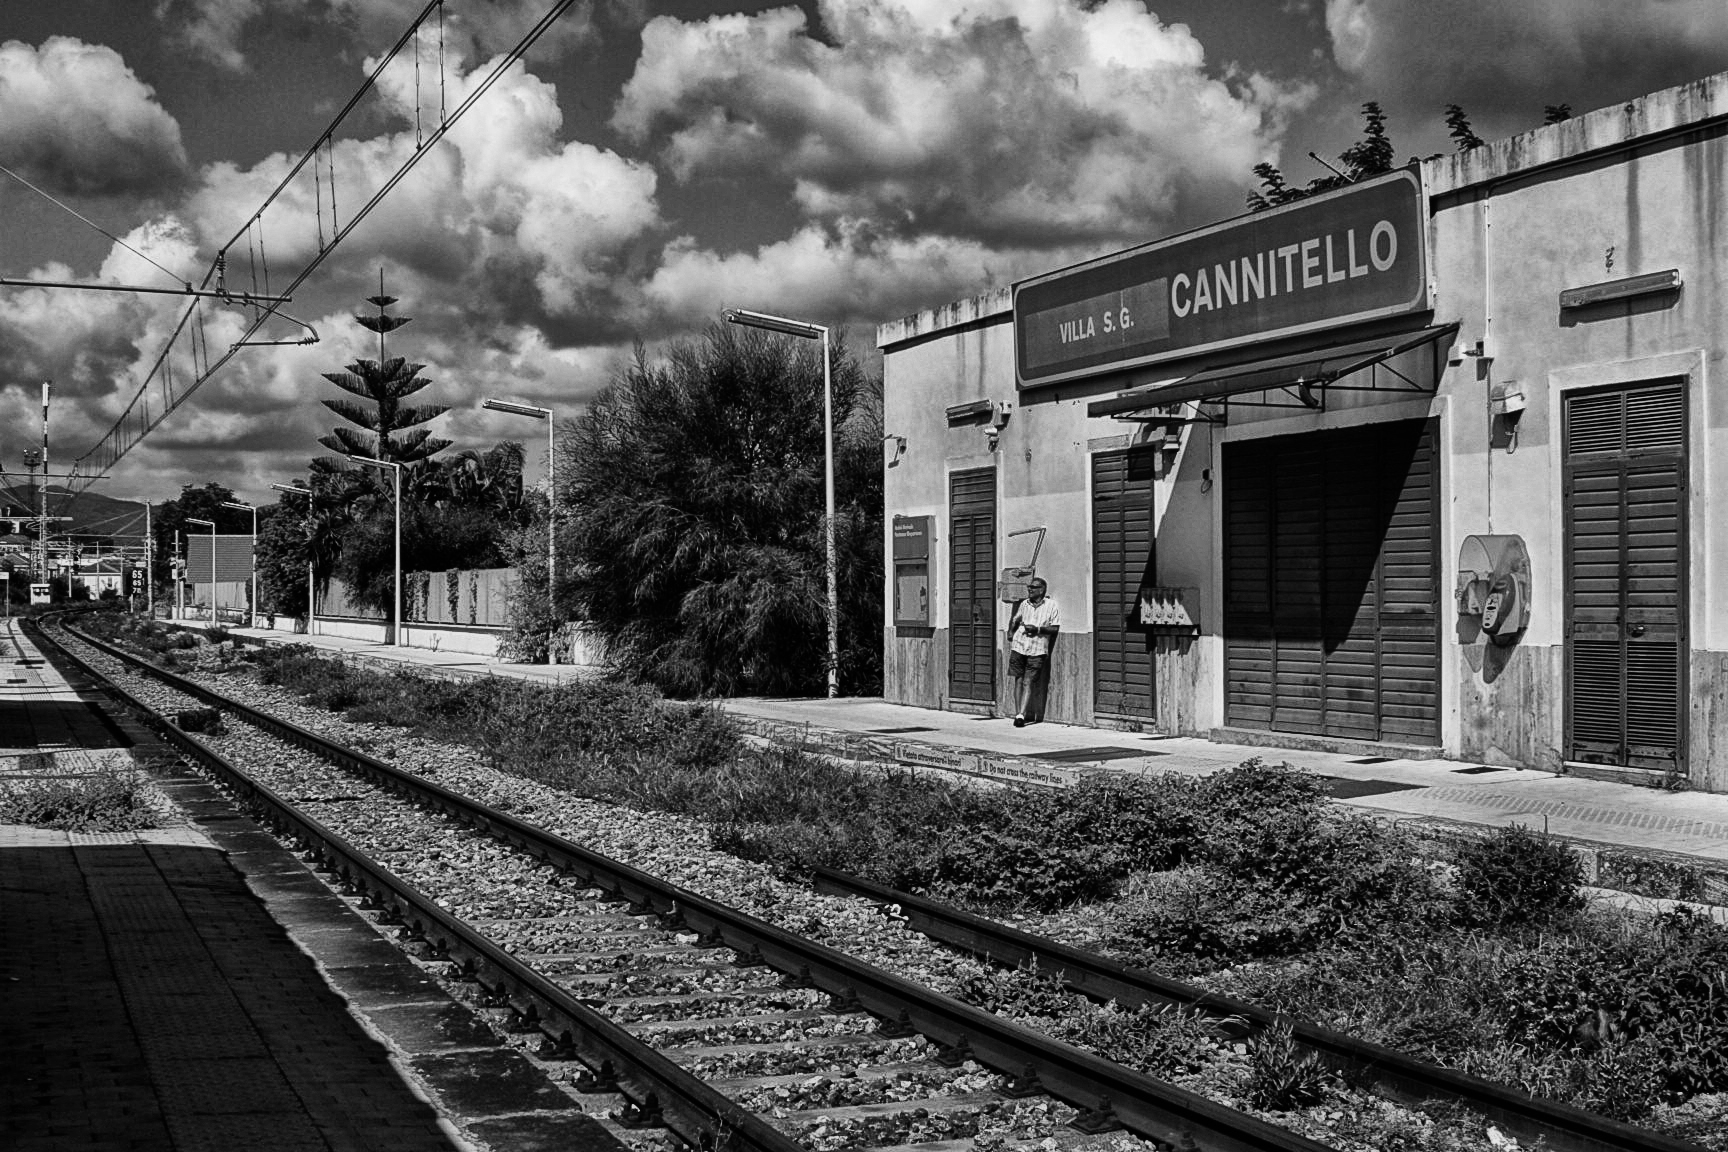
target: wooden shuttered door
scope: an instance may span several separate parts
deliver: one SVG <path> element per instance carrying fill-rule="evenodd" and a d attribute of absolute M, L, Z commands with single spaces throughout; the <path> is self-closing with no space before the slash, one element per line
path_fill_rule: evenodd
<path fill-rule="evenodd" d="M 1674 771 L 1682 759 L 1685 556 L 1684 450 L 1686 442 L 1684 383 L 1666 382 L 1569 396 L 1566 404 L 1565 471 L 1568 756 L 1575 761 Z"/>
<path fill-rule="evenodd" d="M 1149 718 L 1155 716 L 1152 657 L 1144 632 L 1128 628 L 1128 615 L 1137 605 L 1137 595 L 1142 583 L 1153 583 L 1153 489 L 1155 448 L 1140 448 L 1100 454 L 1093 456 L 1094 706 L 1099 714 Z"/>
<path fill-rule="evenodd" d="M 1234 726 L 1366 740 L 1432 743 L 1439 742 L 1438 487 L 1435 423 L 1419 420 L 1228 444 L 1223 452 L 1226 722 Z"/>
<path fill-rule="evenodd" d="M 949 699 L 994 702 L 995 694 L 996 637 L 995 632 L 995 469 L 987 468 L 950 474 L 950 638 Z"/>

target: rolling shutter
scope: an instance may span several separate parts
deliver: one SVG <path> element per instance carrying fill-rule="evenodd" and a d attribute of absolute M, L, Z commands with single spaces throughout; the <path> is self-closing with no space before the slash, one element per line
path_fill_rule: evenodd
<path fill-rule="evenodd" d="M 1140 585 L 1154 582 L 1153 543 L 1154 448 L 1138 448 L 1133 450 L 1096 454 L 1093 459 L 1093 589 L 1095 710 L 1102 714 L 1149 718 L 1155 715 L 1152 656 L 1144 632 L 1128 629 L 1128 616 L 1136 606 Z"/>
<path fill-rule="evenodd" d="M 953 473 L 950 479 L 950 559 L 951 589 L 949 693 L 950 699 L 980 702 L 995 701 L 995 469 L 987 468 Z"/>
<path fill-rule="evenodd" d="M 1435 425 L 1426 421 L 1407 421 L 1227 445 L 1224 452 L 1226 722 L 1231 725 L 1366 740 L 1439 741 L 1439 712 Z"/>
<path fill-rule="evenodd" d="M 1682 726 L 1685 570 L 1684 449 L 1686 441 L 1683 382 L 1666 382 L 1571 396 L 1567 400 L 1565 472 L 1568 756 L 1579 761 L 1661 770 L 1674 770 L 1683 756 Z"/>

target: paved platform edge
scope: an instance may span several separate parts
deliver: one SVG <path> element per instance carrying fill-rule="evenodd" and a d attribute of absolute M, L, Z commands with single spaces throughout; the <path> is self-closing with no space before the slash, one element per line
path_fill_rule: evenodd
<path fill-rule="evenodd" d="M 0 844 L 19 847 L 87 846 L 130 844 L 202 847 L 217 851 L 342 1005 L 351 1021 L 379 1047 L 406 1091 L 430 1108 L 449 1146 L 462 1152 L 557 1147 L 582 1152 L 626 1152 L 625 1146 L 576 1099 L 557 1085 L 545 1066 L 497 1035 L 477 1010 L 457 998 L 268 831 L 237 808 L 223 790 L 185 763 L 178 753 L 104 692 L 80 684 L 74 690 L 97 704 L 132 741 L 130 748 L 102 750 L 122 755 L 147 773 L 182 822 L 161 828 L 115 833 L 79 833 L 12 825 L 0 827 Z M 481 1079 L 503 1084 L 509 1091 L 475 1093 L 476 1061 L 487 1066 Z M 46 758 L 52 771 L 64 757 L 61 753 L 23 753 Z M 64 756 L 88 754 L 74 748 Z"/>

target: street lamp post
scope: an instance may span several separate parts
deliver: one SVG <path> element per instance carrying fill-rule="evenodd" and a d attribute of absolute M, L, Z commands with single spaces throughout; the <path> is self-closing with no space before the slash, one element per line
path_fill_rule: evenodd
<path fill-rule="evenodd" d="M 488 398 L 483 400 L 482 408 L 545 420 L 548 432 L 548 605 L 550 612 L 554 607 L 556 568 L 556 498 L 555 475 L 555 426 L 552 409 Z M 556 662 L 549 644 L 548 661 Z"/>
<path fill-rule="evenodd" d="M 41 386 L 42 418 L 42 439 L 41 462 L 43 480 L 39 493 L 39 520 L 38 541 L 41 557 L 42 581 L 49 582 L 47 525 L 48 521 L 47 479 L 49 472 L 49 407 L 51 383 L 45 380 Z M 71 582 L 68 576 L 67 593 L 70 598 Z"/>
<path fill-rule="evenodd" d="M 835 478 L 833 448 L 833 425 L 830 350 L 830 329 L 825 326 L 737 308 L 729 308 L 724 311 L 725 319 L 731 323 L 806 339 L 820 339 L 822 347 L 824 402 L 825 469 L 825 518 L 824 525 L 828 637 L 827 694 L 830 699 L 838 696 L 838 642 L 837 569 L 835 549 Z"/>
<path fill-rule="evenodd" d="M 272 483 L 270 488 L 286 493 L 307 496 L 307 524 L 309 530 L 313 517 L 312 499 L 313 495 L 311 489 L 277 483 Z M 313 606 L 314 602 L 314 566 L 309 554 L 308 559 L 308 598 L 307 633 L 312 635 Z"/>
<path fill-rule="evenodd" d="M 258 582 L 256 544 L 257 526 L 257 509 L 255 505 L 223 500 L 221 506 L 233 509 L 250 511 L 252 515 L 251 560 L 252 575 L 251 580 L 251 598 L 250 613 L 252 618 L 250 624 L 255 625 L 259 608 L 258 601 Z"/>
<path fill-rule="evenodd" d="M 197 518 L 187 517 L 185 523 L 204 525 L 210 528 L 211 568 L 211 582 L 210 611 L 212 628 L 218 625 L 216 582 L 216 526 L 213 520 L 206 520 Z"/>
<path fill-rule="evenodd" d="M 400 463 L 349 454 L 348 460 L 366 466 L 391 469 L 393 476 L 395 510 L 394 557 L 394 595 L 393 642 L 395 647 L 402 647 L 401 502 L 401 477 L 402 467 Z"/>

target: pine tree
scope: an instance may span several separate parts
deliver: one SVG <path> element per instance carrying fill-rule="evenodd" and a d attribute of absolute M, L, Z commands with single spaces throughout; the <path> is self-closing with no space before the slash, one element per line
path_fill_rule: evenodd
<path fill-rule="evenodd" d="M 407 324 L 412 318 L 391 316 L 384 310 L 397 299 L 383 294 L 380 274 L 380 294 L 366 299 L 379 310 L 375 316 L 355 315 L 356 321 L 379 336 L 379 360 L 359 359 L 349 364 L 345 372 L 323 373 L 324 378 L 345 391 L 362 398 L 366 404 L 344 399 L 326 399 L 321 402 L 338 416 L 367 432 L 366 436 L 343 426 L 318 439 L 318 443 L 334 452 L 402 463 L 424 461 L 450 445 L 450 440 L 433 437 L 429 430 L 417 427 L 447 412 L 448 405 L 406 405 L 401 401 L 430 385 L 432 381 L 419 375 L 426 365 L 407 363 L 403 357 L 384 358 L 385 334 Z"/>

